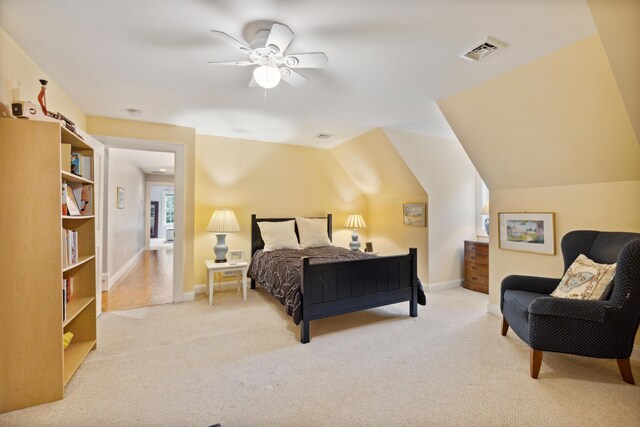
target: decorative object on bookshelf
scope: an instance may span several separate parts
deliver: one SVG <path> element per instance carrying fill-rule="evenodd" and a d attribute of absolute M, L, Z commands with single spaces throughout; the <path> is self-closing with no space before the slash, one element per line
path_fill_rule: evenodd
<path fill-rule="evenodd" d="M 63 336 L 63 349 L 65 349 L 68 347 L 72 340 L 74 336 L 75 335 L 71 332 L 65 332 Z"/>
<path fill-rule="evenodd" d="M 80 208 L 76 199 L 72 186 L 68 184 L 63 182 L 63 192 L 66 186 L 67 203 L 66 203 L 69 215 L 81 215 Z"/>
<path fill-rule="evenodd" d="M 117 189 L 117 201 L 116 199 L 118 209 L 124 209 L 124 203 L 125 189 L 121 187 L 118 186 Z"/>
<path fill-rule="evenodd" d="M 43 112 L 46 117 L 48 113 L 46 106 L 46 86 L 48 82 L 47 80 L 41 79 L 39 81 L 41 84 L 41 88 L 37 99 L 38 99 L 39 102 Z"/>

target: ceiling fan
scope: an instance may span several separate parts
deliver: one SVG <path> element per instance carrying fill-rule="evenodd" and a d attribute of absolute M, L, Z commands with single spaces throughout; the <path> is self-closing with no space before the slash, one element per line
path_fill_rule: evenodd
<path fill-rule="evenodd" d="M 249 60 L 237 61 L 209 62 L 209 64 L 239 66 L 257 66 L 253 71 L 253 77 L 249 84 L 249 88 L 258 86 L 268 89 L 275 87 L 282 80 L 294 87 L 298 87 L 304 84 L 308 79 L 292 69 L 301 68 L 323 68 L 329 60 L 324 52 L 315 52 L 292 54 L 284 54 L 293 39 L 294 35 L 288 26 L 278 23 L 273 23 L 271 28 L 263 28 L 258 30 L 252 42 L 248 46 L 225 33 L 220 31 L 212 30 L 211 33 L 219 39 L 249 56 Z"/>

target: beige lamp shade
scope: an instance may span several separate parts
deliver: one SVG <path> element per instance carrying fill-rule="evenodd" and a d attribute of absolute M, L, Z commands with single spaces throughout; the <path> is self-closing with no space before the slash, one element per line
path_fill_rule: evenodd
<path fill-rule="evenodd" d="M 234 213 L 231 209 L 224 208 L 222 209 L 215 210 L 211 218 L 207 227 L 207 231 L 211 232 L 220 233 L 238 232 L 241 231 L 239 224 Z"/>
<path fill-rule="evenodd" d="M 349 215 L 346 221 L 345 226 L 347 228 L 354 228 L 352 229 L 361 228 L 367 228 L 367 225 L 363 218 L 361 214 L 355 213 Z"/>

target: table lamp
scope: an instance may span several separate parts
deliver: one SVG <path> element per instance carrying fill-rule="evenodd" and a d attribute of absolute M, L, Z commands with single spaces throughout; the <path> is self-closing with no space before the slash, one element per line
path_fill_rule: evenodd
<path fill-rule="evenodd" d="M 368 228 L 366 223 L 360 214 L 356 213 L 351 213 L 348 217 L 344 226 L 348 228 L 353 228 L 352 241 L 349 243 L 350 249 L 355 251 L 359 250 L 361 245 L 358 240 L 358 236 L 357 229 L 360 228 Z"/>
<path fill-rule="evenodd" d="M 229 247 L 225 244 L 226 233 L 233 232 L 239 232 L 241 230 L 233 210 L 225 208 L 221 209 L 215 210 L 211 218 L 207 227 L 207 231 L 216 233 L 217 242 L 213 249 L 216 256 L 215 263 L 222 263 L 227 262 L 226 255 Z"/>

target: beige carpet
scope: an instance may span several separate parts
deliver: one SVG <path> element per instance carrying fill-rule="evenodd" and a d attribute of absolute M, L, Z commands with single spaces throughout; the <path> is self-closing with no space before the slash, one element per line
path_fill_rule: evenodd
<path fill-rule="evenodd" d="M 235 291 L 216 293 L 213 308 L 201 297 L 195 302 L 106 313 L 99 318 L 99 345 L 69 383 L 64 400 L 0 416 L 0 425 L 21 426 L 53 425 L 60 426 L 154 425 L 207 426 L 219 421 L 224 426 L 466 426 L 477 425 L 640 426 L 640 388 L 622 382 L 615 362 L 546 353 L 538 381 L 528 376 L 529 349 L 511 331 L 506 338 L 500 336 L 500 318 L 486 313 L 486 296 L 459 288 L 428 294 L 428 307 L 419 307 L 419 318 L 408 318 L 408 303 L 311 323 L 312 341 L 306 345 L 299 344 L 299 329 L 282 313 L 281 306 L 261 290 L 250 292 L 247 303 Z M 640 367 L 634 366 L 634 376 L 640 381 Z"/>

